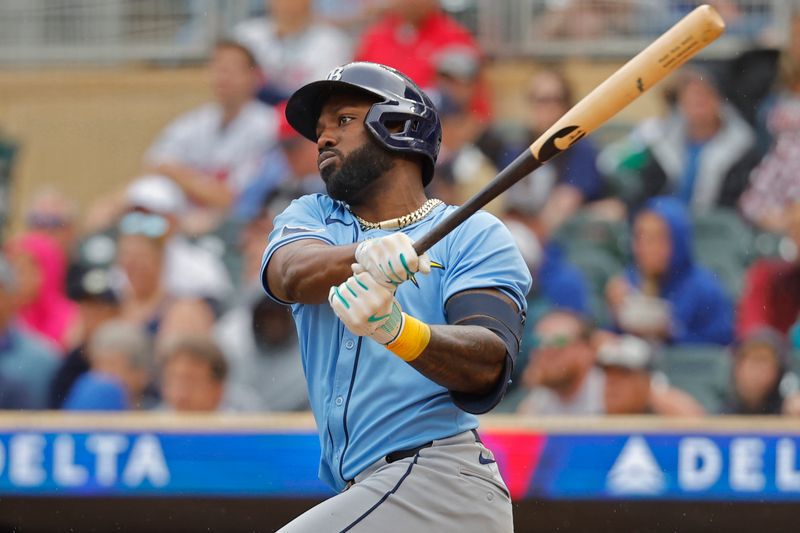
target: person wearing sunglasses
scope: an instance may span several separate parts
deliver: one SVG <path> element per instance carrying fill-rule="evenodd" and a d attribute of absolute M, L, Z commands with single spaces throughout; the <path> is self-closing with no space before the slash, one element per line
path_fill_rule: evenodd
<path fill-rule="evenodd" d="M 584 317 L 572 311 L 555 309 L 545 314 L 537 323 L 534 330 L 535 340 L 530 362 L 523 373 L 523 384 L 531 390 L 518 407 L 517 413 L 529 415 L 595 415 L 603 412 L 603 374 L 595 367 L 595 350 L 592 343 L 593 327 Z"/>

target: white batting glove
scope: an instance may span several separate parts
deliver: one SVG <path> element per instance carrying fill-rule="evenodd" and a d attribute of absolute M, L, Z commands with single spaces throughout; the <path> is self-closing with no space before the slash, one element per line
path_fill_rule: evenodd
<path fill-rule="evenodd" d="M 358 264 L 376 280 L 385 287 L 395 287 L 407 280 L 412 278 L 417 271 L 426 274 L 430 273 L 430 260 L 425 252 L 419 257 L 413 247 L 413 241 L 404 233 L 398 232 L 381 238 L 367 240 L 360 243 L 355 252 L 355 258 Z M 355 273 L 360 269 L 354 268 Z"/>
<path fill-rule="evenodd" d="M 340 285 L 331 288 L 329 294 L 329 303 L 337 316 L 353 334 L 360 336 L 367 336 L 384 345 L 394 340 L 402 329 L 404 319 L 401 307 L 395 298 L 393 291 L 379 284 L 369 273 L 363 272 L 352 276 Z"/>

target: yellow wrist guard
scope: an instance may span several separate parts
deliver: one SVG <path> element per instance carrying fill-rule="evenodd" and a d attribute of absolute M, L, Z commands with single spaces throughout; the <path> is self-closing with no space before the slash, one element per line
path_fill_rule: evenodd
<path fill-rule="evenodd" d="M 386 345 L 387 348 L 406 362 L 410 362 L 416 359 L 425 349 L 429 343 L 431 334 L 429 325 L 403 312 L 404 323 L 402 328 L 396 339 Z"/>

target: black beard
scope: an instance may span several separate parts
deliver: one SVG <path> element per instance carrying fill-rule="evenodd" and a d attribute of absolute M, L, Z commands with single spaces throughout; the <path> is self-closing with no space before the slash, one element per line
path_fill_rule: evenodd
<path fill-rule="evenodd" d="M 393 158 L 384 148 L 371 138 L 365 144 L 341 160 L 339 166 L 333 165 L 323 168 L 321 175 L 325 183 L 327 194 L 332 198 L 344 202 L 350 206 L 360 205 L 368 195 L 372 186 L 378 178 L 391 169 L 394 163 Z"/>

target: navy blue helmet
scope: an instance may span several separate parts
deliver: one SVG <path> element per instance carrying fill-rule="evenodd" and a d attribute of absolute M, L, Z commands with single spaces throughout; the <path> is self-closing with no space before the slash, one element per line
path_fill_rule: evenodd
<path fill-rule="evenodd" d="M 333 92 L 348 88 L 370 95 L 377 98 L 365 118 L 365 127 L 377 141 L 390 151 L 405 153 L 415 153 L 423 156 L 422 176 L 424 186 L 431 181 L 441 142 L 441 124 L 433 102 L 411 79 L 393 68 L 371 62 L 354 62 L 338 67 L 330 72 L 327 79 L 310 83 L 297 90 L 288 101 L 285 114 L 288 121 L 302 136 L 317 142 L 316 128 L 322 107 Z M 395 132 L 390 131 L 386 123 L 402 124 L 402 130 Z"/>

